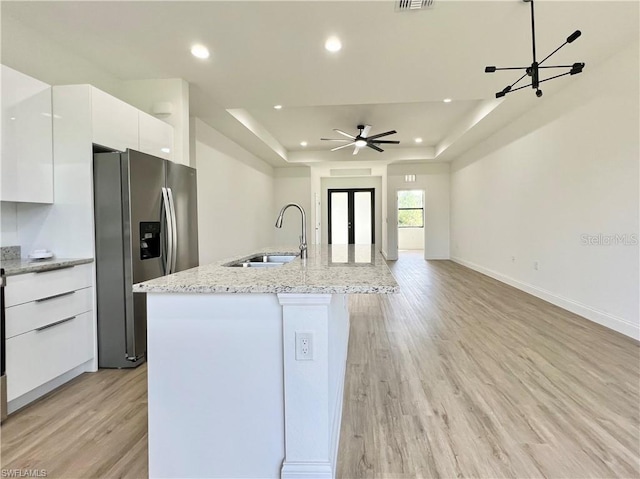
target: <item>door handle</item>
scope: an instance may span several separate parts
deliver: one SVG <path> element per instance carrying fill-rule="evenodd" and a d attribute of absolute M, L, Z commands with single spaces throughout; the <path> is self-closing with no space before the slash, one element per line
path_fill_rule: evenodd
<path fill-rule="evenodd" d="M 70 292 L 66 292 L 39 299 L 36 299 L 35 302 L 42 302 L 62 297 L 74 294 L 77 291 L 68 291 Z"/>
<path fill-rule="evenodd" d="M 172 230 L 172 244 L 173 248 L 171 266 L 170 273 L 176 273 L 177 251 L 178 242 L 177 233 L 177 223 L 176 219 L 175 206 L 173 194 L 171 188 L 167 188 L 168 194 L 169 203 L 171 211 Z"/>
<path fill-rule="evenodd" d="M 173 244 L 173 224 L 171 218 L 170 205 L 168 192 L 167 188 L 163 187 L 162 186 L 163 205 L 166 228 L 166 258 L 165 275 L 171 274 L 171 267 L 173 260 L 173 253 L 174 249 Z"/>
<path fill-rule="evenodd" d="M 76 316 L 73 316 L 68 318 L 52 323 L 35 329 L 36 332 L 40 332 L 59 325 L 70 321 L 76 318 Z"/>

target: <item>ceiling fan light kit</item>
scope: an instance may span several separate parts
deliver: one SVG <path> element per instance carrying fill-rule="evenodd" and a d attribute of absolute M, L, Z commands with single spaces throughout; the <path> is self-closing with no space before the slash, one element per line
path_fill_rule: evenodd
<path fill-rule="evenodd" d="M 548 81 L 564 76 L 578 74 L 582 72 L 585 65 L 585 62 L 578 62 L 568 65 L 542 66 L 543 63 L 567 44 L 571 43 L 581 36 L 581 31 L 577 30 L 567 37 L 566 41 L 538 63 L 536 56 L 535 24 L 534 7 L 534 0 L 522 0 L 527 3 L 530 3 L 531 19 L 532 45 L 533 61 L 529 67 L 503 67 L 489 66 L 485 67 L 485 73 L 493 73 L 500 70 L 524 70 L 524 74 L 514 82 L 495 94 L 496 98 L 504 97 L 508 93 L 530 87 L 534 89 L 537 97 L 541 97 L 543 93 L 539 87 L 540 83 Z M 561 69 L 569 68 L 571 70 L 540 80 L 540 69 Z M 514 88 L 517 84 L 527 76 L 531 77 L 531 84 L 522 86 Z"/>
<path fill-rule="evenodd" d="M 331 151 L 339 150 L 350 146 L 354 146 L 353 155 L 357 155 L 361 148 L 368 147 L 380 152 L 385 151 L 377 145 L 382 144 L 399 144 L 399 141 L 387 140 L 379 140 L 379 138 L 397 133 L 395 130 L 392 130 L 374 135 L 368 136 L 372 125 L 358 125 L 357 127 L 359 131 L 358 135 L 354 136 L 339 129 L 334 129 L 334 131 L 349 139 L 338 139 L 320 138 L 324 141 L 344 142 L 345 144 L 331 149 Z"/>

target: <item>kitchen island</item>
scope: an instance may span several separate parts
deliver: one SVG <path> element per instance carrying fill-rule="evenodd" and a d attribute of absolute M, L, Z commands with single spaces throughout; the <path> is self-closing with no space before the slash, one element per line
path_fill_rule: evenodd
<path fill-rule="evenodd" d="M 387 294 L 397 292 L 397 284 L 383 259 L 374 246 L 356 245 L 310 246 L 308 259 L 297 258 L 281 266 L 259 267 L 230 266 L 255 255 L 298 254 L 297 248 L 268 248 L 250 255 L 196 268 L 136 285 L 133 292 L 147 292 L 149 436 L 149 473 L 151 478 L 167 477 L 234 478 L 330 478 L 335 477 L 349 331 L 348 294 Z"/>

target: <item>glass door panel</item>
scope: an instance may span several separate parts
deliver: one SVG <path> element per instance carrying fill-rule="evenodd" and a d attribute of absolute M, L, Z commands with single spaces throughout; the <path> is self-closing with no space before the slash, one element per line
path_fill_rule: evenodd
<path fill-rule="evenodd" d="M 329 229 L 331 236 L 329 240 L 330 244 L 349 244 L 349 231 L 350 225 L 349 221 L 348 194 L 347 192 L 330 192 L 331 199 L 330 202 L 330 229 Z"/>
<path fill-rule="evenodd" d="M 372 193 L 369 191 L 358 191 L 354 193 L 354 222 L 355 244 L 371 245 L 372 241 Z"/>

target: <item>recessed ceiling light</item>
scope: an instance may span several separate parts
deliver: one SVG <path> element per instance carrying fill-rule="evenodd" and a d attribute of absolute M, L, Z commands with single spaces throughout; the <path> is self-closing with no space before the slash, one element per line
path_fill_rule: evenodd
<path fill-rule="evenodd" d="M 196 57 L 201 59 L 205 59 L 209 58 L 210 54 L 208 49 L 205 46 L 201 45 L 194 45 L 191 47 L 191 51 L 192 55 Z"/>
<path fill-rule="evenodd" d="M 448 103 L 452 102 L 452 99 L 450 98 L 445 98 L 443 101 L 443 102 Z"/>
<path fill-rule="evenodd" d="M 415 138 L 415 143 L 422 143 L 423 139 L 421 138 Z"/>
<path fill-rule="evenodd" d="M 273 108 L 277 110 L 278 110 L 282 109 L 282 105 L 275 105 Z"/>
<path fill-rule="evenodd" d="M 305 141 L 303 141 L 299 144 L 303 147 L 305 147 L 309 144 Z"/>
<path fill-rule="evenodd" d="M 327 39 L 325 43 L 325 49 L 329 51 L 330 52 L 336 52 L 340 50 L 341 50 L 342 46 L 340 39 L 338 37 L 332 36 Z"/>
<path fill-rule="evenodd" d="M 161 148 L 161 151 L 164 153 L 170 153 L 170 149 L 165 147 L 166 148 Z"/>

